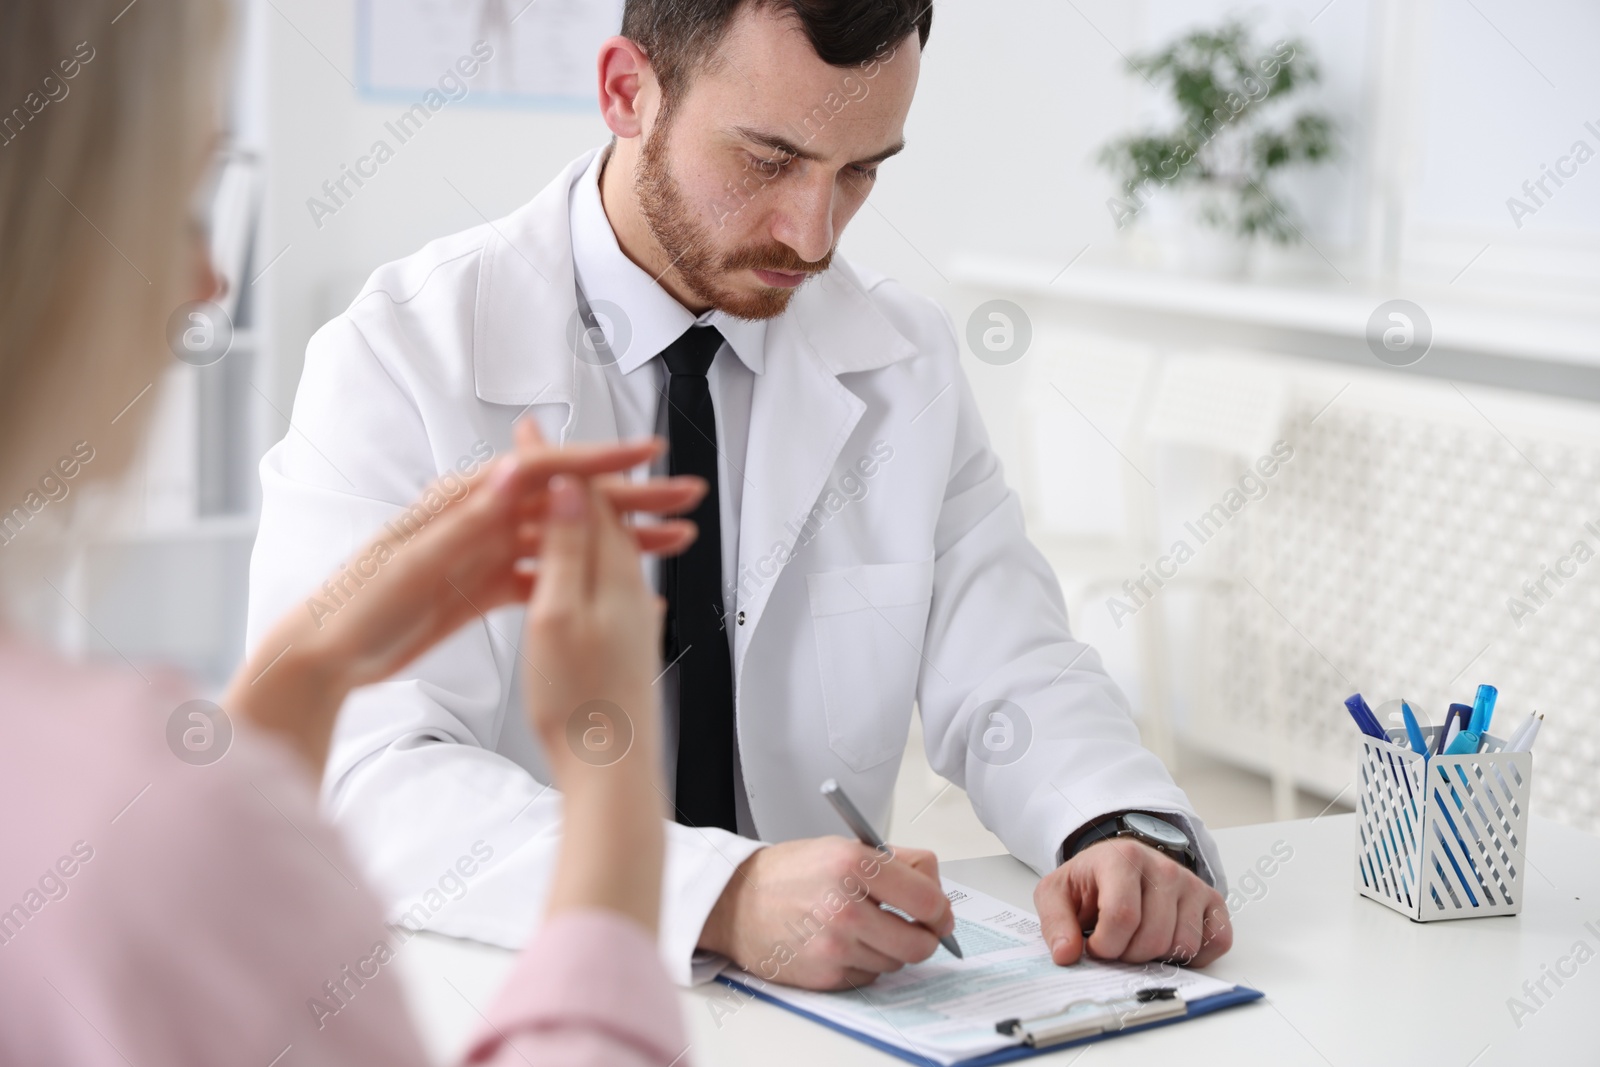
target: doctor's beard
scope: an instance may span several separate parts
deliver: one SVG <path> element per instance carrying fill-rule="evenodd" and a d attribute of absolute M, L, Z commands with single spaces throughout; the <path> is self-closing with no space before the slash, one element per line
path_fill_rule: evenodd
<path fill-rule="evenodd" d="M 667 255 L 686 288 L 698 298 L 729 315 L 750 320 L 771 319 L 783 313 L 799 287 L 787 289 L 762 285 L 754 291 L 733 290 L 723 280 L 737 272 L 757 269 L 818 274 L 830 267 L 833 250 L 820 262 L 803 261 L 790 247 L 776 243 L 724 253 L 717 248 L 710 226 L 697 220 L 689 210 L 680 187 L 669 171 L 667 142 L 671 131 L 671 114 L 665 110 L 643 145 L 635 178 L 635 190 L 642 214 L 655 240 Z"/>

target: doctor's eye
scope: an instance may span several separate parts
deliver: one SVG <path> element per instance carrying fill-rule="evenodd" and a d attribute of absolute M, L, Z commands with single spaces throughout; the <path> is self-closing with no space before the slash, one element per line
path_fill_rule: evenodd
<path fill-rule="evenodd" d="M 785 168 L 795 157 L 785 154 L 781 154 L 775 158 L 764 158 L 754 154 L 746 153 L 750 165 L 769 176 L 775 176 Z"/>

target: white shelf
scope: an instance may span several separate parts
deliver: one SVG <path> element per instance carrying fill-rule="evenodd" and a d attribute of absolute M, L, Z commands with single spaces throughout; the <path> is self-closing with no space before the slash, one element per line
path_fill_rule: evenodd
<path fill-rule="evenodd" d="M 1197 323 L 1315 336 L 1364 346 L 1367 320 L 1378 303 L 1397 297 L 1414 301 L 1427 312 L 1434 329 L 1434 349 L 1507 359 L 1537 360 L 1600 369 L 1600 299 L 1581 301 L 1568 297 L 1498 296 L 1437 286 L 1333 282 L 1290 285 L 1205 279 L 1166 272 L 1083 265 L 1061 272 L 1058 264 L 970 257 L 957 260 L 950 269 L 953 281 L 973 288 L 1035 295 L 1136 319 L 1156 315 Z"/>

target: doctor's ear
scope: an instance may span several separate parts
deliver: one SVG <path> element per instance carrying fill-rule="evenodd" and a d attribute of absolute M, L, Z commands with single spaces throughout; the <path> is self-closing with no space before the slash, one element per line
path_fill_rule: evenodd
<path fill-rule="evenodd" d="M 599 103 L 603 118 L 611 132 L 620 138 L 637 138 L 643 133 L 646 109 L 660 103 L 660 89 L 648 57 L 632 39 L 616 35 L 601 44 L 598 57 Z"/>

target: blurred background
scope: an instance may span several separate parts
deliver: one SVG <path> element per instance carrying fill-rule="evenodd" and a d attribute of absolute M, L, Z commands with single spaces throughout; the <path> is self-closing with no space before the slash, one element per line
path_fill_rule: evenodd
<path fill-rule="evenodd" d="M 1135 706 L 1143 734 L 1215 826 L 1349 810 L 1356 734 L 1340 703 L 1350 692 L 1410 700 L 1437 721 L 1481 681 L 1500 686 L 1503 721 L 1546 711 L 1535 790 L 1542 814 L 1600 832 L 1600 562 L 1600 327 L 1600 71 L 1591 58 L 1600 18 L 1593 0 L 1286 0 L 1244 7 L 1205 0 L 938 0 L 904 156 L 893 161 L 841 242 L 843 253 L 942 302 L 966 343 L 967 369 L 1036 540 L 1060 574 L 1076 634 L 1096 645 Z M 212 208 L 214 253 L 231 280 L 232 349 L 208 367 L 175 361 L 165 381 L 135 402 L 157 406 L 153 434 L 126 492 L 78 513 L 82 547 L 51 589 L 30 592 L 29 622 L 83 654 L 175 661 L 217 690 L 240 660 L 261 454 L 286 433 L 306 340 L 352 299 L 374 266 L 521 206 L 576 155 L 608 138 L 594 102 L 594 47 L 620 23 L 621 0 L 244 0 L 228 150 Z M 930 773 L 914 735 L 902 771 L 891 837 L 953 858 L 999 851 L 960 793 Z M 478 40 L 495 52 L 462 94 L 401 129 L 395 125 Z"/>

